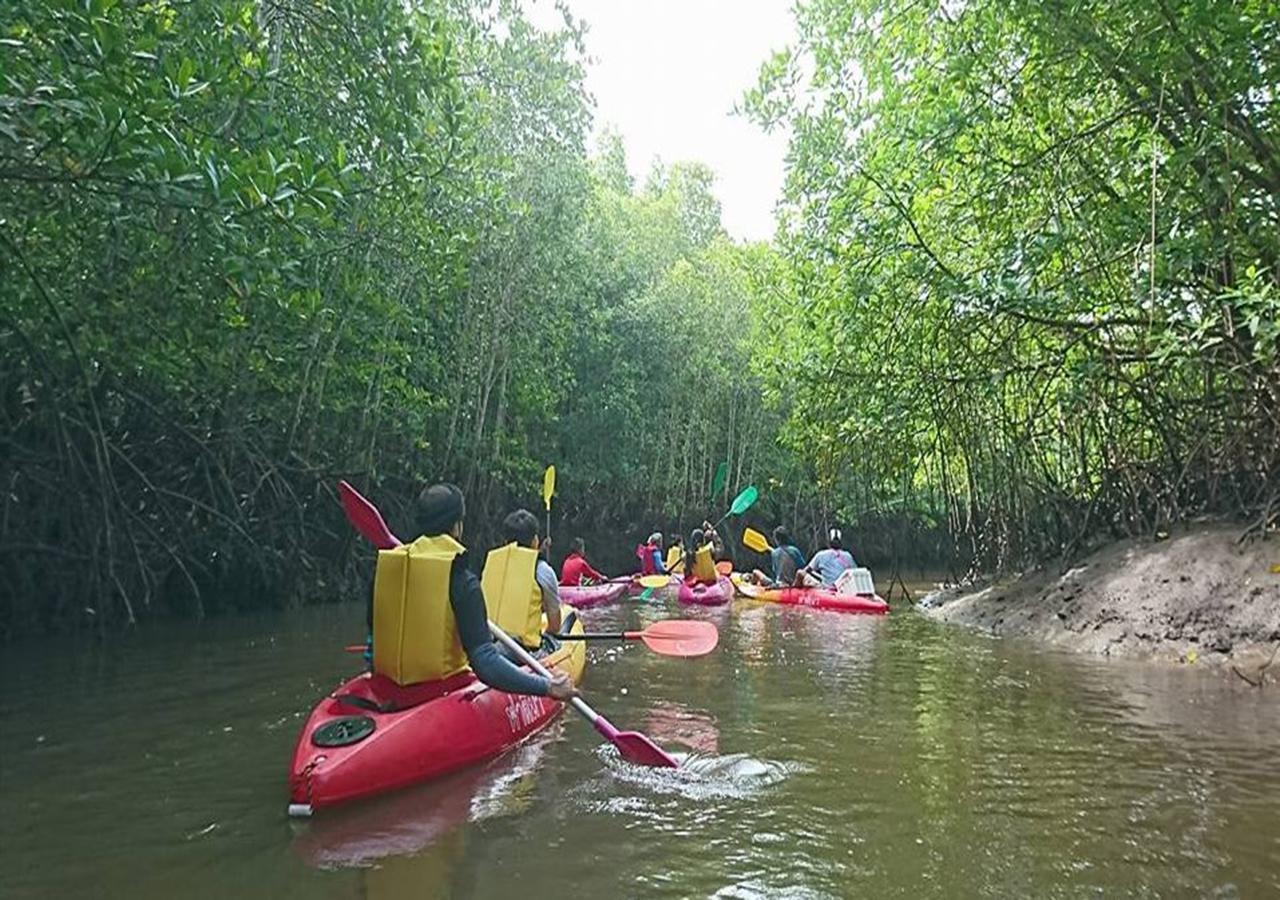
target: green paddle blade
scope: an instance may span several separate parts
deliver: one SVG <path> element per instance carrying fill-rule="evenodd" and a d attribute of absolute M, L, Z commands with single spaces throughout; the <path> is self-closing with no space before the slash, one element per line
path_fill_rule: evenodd
<path fill-rule="evenodd" d="M 731 515 L 740 515 L 752 506 L 758 498 L 758 489 L 753 485 L 743 490 L 734 500 L 729 511 Z"/>
<path fill-rule="evenodd" d="M 721 491 L 724 487 L 728 472 L 728 461 L 722 461 L 717 468 L 712 481 L 711 490 L 711 496 L 713 500 Z"/>

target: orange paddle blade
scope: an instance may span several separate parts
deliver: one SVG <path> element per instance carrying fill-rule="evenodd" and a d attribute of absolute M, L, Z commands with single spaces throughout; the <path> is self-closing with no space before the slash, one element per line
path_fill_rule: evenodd
<path fill-rule="evenodd" d="M 728 560 L 721 560 L 715 564 L 716 571 L 723 576 L 727 576 L 731 574 L 733 570 L 733 563 Z"/>
<path fill-rule="evenodd" d="M 675 619 L 656 622 L 641 632 L 628 632 L 627 637 L 638 637 L 653 651 L 664 655 L 683 657 L 694 657 L 709 654 L 718 644 L 718 630 L 714 624 L 706 621 Z"/>

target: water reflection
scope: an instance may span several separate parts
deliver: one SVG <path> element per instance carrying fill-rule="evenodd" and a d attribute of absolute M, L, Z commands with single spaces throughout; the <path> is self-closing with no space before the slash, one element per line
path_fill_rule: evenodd
<path fill-rule="evenodd" d="M 102 647 L 40 641 L 6 650 L 0 662 L 0 725 L 7 737 L 0 764 L 0 864 L 6 897 L 82 896 L 497 897 L 512 895 L 794 897 L 899 896 L 1280 896 L 1280 766 L 1280 704 L 1274 691 L 1249 689 L 1230 675 L 1093 660 L 947 628 L 902 611 L 874 618 L 741 602 L 716 610 L 632 601 L 585 611 L 593 630 L 631 629 L 668 616 L 706 618 L 722 630 L 719 650 L 696 660 L 660 657 L 639 646 L 591 647 L 587 697 L 620 728 L 642 730 L 684 757 L 683 769 L 659 772 L 628 766 L 573 716 L 491 765 L 349 809 L 327 810 L 296 830 L 282 818 L 289 753 L 303 714 L 354 665 L 340 648 L 363 629 L 363 605 L 151 630 Z"/>
<path fill-rule="evenodd" d="M 306 863 L 320 868 L 367 867 L 388 857 L 414 855 L 442 839 L 463 824 L 503 815 L 515 815 L 527 810 L 533 799 L 532 784 L 553 734 L 543 733 L 489 764 L 465 771 L 444 779 L 343 808 L 328 810 L 306 821 L 292 823 L 296 834 L 293 849 Z"/>
<path fill-rule="evenodd" d="M 655 741 L 661 745 L 677 744 L 704 754 L 716 754 L 719 749 L 719 733 L 713 717 L 707 713 L 695 710 L 677 702 L 658 702 L 650 709 L 644 721 L 644 731 Z"/>

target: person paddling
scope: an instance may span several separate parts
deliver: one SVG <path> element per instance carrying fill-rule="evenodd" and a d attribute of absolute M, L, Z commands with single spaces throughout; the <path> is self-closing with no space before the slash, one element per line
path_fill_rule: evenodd
<path fill-rule="evenodd" d="M 774 546 L 770 551 L 772 570 L 772 579 L 768 578 L 759 569 L 753 572 L 753 580 L 757 583 L 780 587 L 788 587 L 804 584 L 801 572 L 806 566 L 804 555 L 793 543 L 786 528 L 779 524 L 772 532 Z"/>
<path fill-rule="evenodd" d="M 660 532 L 655 532 L 649 536 L 646 542 L 637 546 L 636 554 L 640 562 L 641 575 L 669 574 L 663 564 L 661 555 L 663 536 Z"/>
<path fill-rule="evenodd" d="M 528 510 L 516 509 L 503 520 L 503 531 L 506 544 L 491 551 L 486 560 L 482 583 L 491 618 L 496 624 L 532 653 L 537 654 L 554 649 L 554 643 L 544 636 L 542 618 L 546 616 L 546 631 L 551 634 L 560 633 L 562 625 L 557 579 L 554 570 L 542 557 L 538 518 Z"/>
<path fill-rule="evenodd" d="M 851 553 L 842 547 L 842 535 L 840 529 L 832 527 L 829 532 L 827 548 L 818 552 L 802 570 L 806 573 L 816 576 L 825 587 L 833 587 L 844 572 L 857 566 Z"/>
<path fill-rule="evenodd" d="M 684 549 L 682 536 L 678 534 L 673 537 L 666 556 L 665 566 L 668 573 L 675 575 L 683 575 L 685 570 L 684 563 Z"/>
<path fill-rule="evenodd" d="M 702 527 L 703 540 L 711 545 L 712 554 L 714 561 L 733 560 L 723 539 L 709 520 L 704 520 Z"/>
<path fill-rule="evenodd" d="M 687 568 L 686 581 L 713 584 L 717 582 L 719 575 L 715 567 L 715 560 L 713 556 L 713 543 L 701 528 L 693 530 L 688 544 L 690 551 Z"/>
<path fill-rule="evenodd" d="M 593 568 L 585 558 L 585 543 L 582 537 L 574 537 L 571 542 L 569 554 L 563 562 L 559 584 L 563 586 L 574 586 L 596 584 L 607 580 L 603 575 Z"/>
<path fill-rule="evenodd" d="M 380 552 L 375 574 L 373 612 L 373 670 L 401 685 L 446 679 L 465 671 L 468 664 L 478 679 L 488 686 L 510 693 L 546 696 L 563 701 L 578 695 L 571 679 L 561 672 L 549 679 L 516 666 L 499 653 L 488 628 L 489 608 L 480 582 L 467 565 L 467 549 L 461 544 L 466 500 L 456 485 L 441 483 L 425 488 L 417 499 L 415 520 L 421 536 L 408 545 Z M 416 629 L 408 633 L 410 621 Z"/>

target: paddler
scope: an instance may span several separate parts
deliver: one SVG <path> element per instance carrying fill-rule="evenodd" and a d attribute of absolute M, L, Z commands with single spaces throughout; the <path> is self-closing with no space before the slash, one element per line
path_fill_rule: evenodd
<path fill-rule="evenodd" d="M 728 551 L 725 543 L 713 525 L 705 519 L 701 527 L 705 541 L 711 544 L 713 557 L 715 561 L 727 560 L 731 560 L 732 558 Z"/>
<path fill-rule="evenodd" d="M 570 551 L 562 565 L 560 581 L 560 586 L 575 586 L 597 584 L 607 580 L 603 575 L 593 568 L 585 558 L 585 543 L 583 537 L 574 537 L 570 544 Z"/>
<path fill-rule="evenodd" d="M 667 552 L 665 563 L 665 567 L 668 573 L 675 575 L 683 575 L 685 570 L 684 563 L 684 549 L 682 536 L 678 534 L 673 536 L 671 544 Z"/>
<path fill-rule="evenodd" d="M 793 543 L 786 528 L 780 524 L 773 529 L 773 547 L 770 551 L 772 570 L 772 579 L 768 578 L 759 570 L 755 570 L 752 574 L 755 583 L 780 587 L 803 586 L 804 580 L 801 574 L 806 565 L 804 555 Z"/>
<path fill-rule="evenodd" d="M 636 554 L 640 562 L 642 576 L 658 574 L 668 574 L 667 570 L 663 564 L 661 556 L 663 541 L 663 535 L 659 532 L 654 532 L 648 538 L 646 542 L 637 546 Z"/>
<path fill-rule="evenodd" d="M 700 582 L 706 584 L 715 584 L 719 576 L 715 566 L 715 560 L 713 554 L 713 542 L 708 539 L 702 528 L 693 530 L 688 545 L 691 549 L 688 562 L 688 571 L 685 577 L 688 582 Z"/>
<path fill-rule="evenodd" d="M 500 653 L 488 628 L 489 613 L 481 583 L 467 565 L 467 552 L 461 543 L 466 506 L 462 491 L 455 485 L 439 483 L 426 488 L 417 499 L 415 519 L 421 537 L 405 547 L 380 552 L 374 592 L 374 670 L 401 685 L 445 679 L 464 671 L 468 664 L 478 679 L 490 687 L 510 693 L 548 696 L 562 701 L 578 695 L 571 679 L 561 672 L 549 679 L 517 667 Z M 429 627 L 429 633 L 399 634 L 410 620 L 420 628 Z M 413 610 L 412 621 L 404 611 L 411 606 Z"/>
<path fill-rule="evenodd" d="M 557 578 L 550 564 L 542 557 L 538 518 L 527 509 L 516 509 L 503 520 L 503 531 L 506 544 L 490 552 L 486 562 L 482 582 L 491 617 L 499 626 L 530 652 L 538 654 L 555 648 L 544 634 L 541 620 L 545 614 L 547 634 L 559 633 L 562 624 Z"/>
<path fill-rule="evenodd" d="M 833 587 L 844 572 L 856 567 L 856 563 L 851 553 L 842 547 L 842 535 L 840 529 L 833 527 L 828 534 L 828 546 L 817 553 L 803 570 L 807 574 L 814 576 L 826 587 Z"/>

